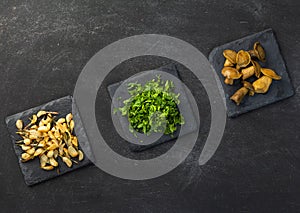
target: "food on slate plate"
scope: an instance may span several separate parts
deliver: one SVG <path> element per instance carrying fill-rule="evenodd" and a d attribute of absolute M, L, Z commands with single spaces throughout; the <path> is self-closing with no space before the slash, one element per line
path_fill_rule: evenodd
<path fill-rule="evenodd" d="M 39 157 L 40 163 L 40 167 L 45 170 L 52 170 L 59 166 L 58 157 L 69 167 L 72 167 L 72 162 L 79 163 L 72 158 L 76 157 L 79 161 L 83 160 L 84 156 L 83 152 L 78 148 L 78 141 L 76 136 L 74 135 L 73 130 L 75 125 L 72 114 L 70 113 L 64 118 L 56 119 L 57 112 L 40 111 L 36 114 L 32 115 L 29 122 L 25 127 L 22 120 L 16 120 L 16 126 L 18 130 L 16 133 L 22 137 L 22 140 L 16 142 L 16 144 L 20 146 L 24 152 L 23 152 L 21 156 L 22 162 L 26 162 L 35 158 L 35 157 Z"/>
<path fill-rule="evenodd" d="M 184 119 L 182 115 L 181 115 L 177 106 L 181 103 L 179 99 L 180 94 L 174 94 L 174 83 L 169 80 L 164 81 L 158 75 L 155 80 L 154 78 L 143 85 L 136 83 L 128 83 L 128 91 L 131 97 L 123 102 L 124 106 L 114 110 L 122 112 L 122 116 L 128 116 L 129 124 L 130 122 L 129 128 L 130 132 L 134 133 L 133 129 L 137 131 L 148 135 L 152 133 L 152 132 L 163 133 L 167 135 L 171 135 L 177 130 L 177 126 L 184 123 Z"/>
<path fill-rule="evenodd" d="M 221 72 L 225 78 L 224 82 L 229 85 L 233 85 L 234 81 L 238 79 L 242 79 L 243 86 L 234 93 L 229 99 L 233 100 L 238 106 L 246 95 L 254 96 L 255 93 L 265 93 L 269 90 L 272 80 L 280 80 L 281 78 L 274 70 L 266 68 L 262 68 L 258 62 L 254 59 L 264 62 L 266 61 L 266 57 L 265 52 L 262 46 L 259 42 L 255 42 L 252 50 L 247 51 L 243 50 L 236 51 L 228 49 L 223 51 L 223 55 L 225 58 L 224 66 Z M 254 77 L 258 79 L 252 83 L 244 80 L 251 78 L 249 77 Z"/>

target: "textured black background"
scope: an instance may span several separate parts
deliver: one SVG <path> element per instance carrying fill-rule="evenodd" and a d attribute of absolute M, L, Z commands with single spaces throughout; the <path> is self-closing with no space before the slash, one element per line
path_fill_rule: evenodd
<path fill-rule="evenodd" d="M 292 1 L 270 1 L 251 0 L 240 2 L 231 0 L 227 1 L 189 1 L 185 0 L 171 1 L 124 1 L 120 0 L 104 1 L 21 1 L 1 0 L 0 5 L 0 120 L 0 212 L 70 211 L 105 212 L 277 212 L 297 212 L 300 208 L 300 145 L 299 132 L 300 74 L 299 70 L 300 2 L 296 0 Z M 118 179 L 107 174 L 93 166 L 84 168 L 32 187 L 27 187 L 24 182 L 4 122 L 6 116 L 72 93 L 79 73 L 90 57 L 103 47 L 119 39 L 136 34 L 153 33 L 170 35 L 184 40 L 195 46 L 207 56 L 213 48 L 227 42 L 265 29 L 270 27 L 274 30 L 296 92 L 292 98 L 246 114 L 234 119 L 228 119 L 222 143 L 213 158 L 203 167 L 197 167 L 197 158 L 201 150 L 201 145 L 195 148 L 195 152 L 180 166 L 168 174 L 156 179 L 138 182 Z M 125 66 L 129 73 L 142 69 L 151 69 L 166 63 L 151 59 L 134 61 Z M 198 92 L 199 85 L 191 83 L 196 79 L 188 71 L 183 78 L 200 101 L 202 92 Z M 103 93 L 103 101 L 107 100 L 108 95 Z M 116 73 L 115 83 L 121 77 Z M 110 128 L 102 130 L 108 135 Z M 102 116 L 97 114 L 100 124 Z M 102 129 L 106 125 L 99 125 Z M 112 74 L 109 79 L 114 79 Z"/>

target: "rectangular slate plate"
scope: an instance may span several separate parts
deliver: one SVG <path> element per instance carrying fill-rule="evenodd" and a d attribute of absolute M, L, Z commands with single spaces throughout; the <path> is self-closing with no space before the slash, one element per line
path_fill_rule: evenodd
<path fill-rule="evenodd" d="M 40 110 L 55 111 L 59 112 L 57 118 L 64 117 L 72 111 L 73 98 L 70 96 L 65 97 L 61 98 L 42 105 L 37 107 L 32 108 L 27 110 L 7 117 L 6 120 L 6 124 L 10 134 L 13 145 L 14 150 L 19 160 L 19 165 L 23 174 L 26 185 L 33 185 L 41 182 L 61 175 L 87 165 L 91 163 L 89 159 L 85 156 L 83 160 L 77 164 L 73 163 L 73 166 L 70 168 L 63 163 L 60 158 L 58 158 L 59 166 L 59 175 L 55 169 L 51 171 L 41 170 L 38 157 L 32 160 L 24 163 L 21 162 L 20 157 L 23 151 L 19 146 L 14 143 L 22 138 L 16 134 L 16 130 L 15 124 L 18 119 L 22 119 L 24 123 L 29 122 L 29 118 Z M 83 129 L 81 122 L 75 122 L 75 129 Z M 75 114 L 79 114 L 76 111 Z M 89 150 L 86 147 L 85 150 Z M 74 117 L 74 110 L 73 115 Z"/>
<path fill-rule="evenodd" d="M 148 145 L 139 145 L 131 143 L 129 143 L 129 147 L 131 151 L 138 152 L 143 151 L 169 141 L 173 141 L 178 137 L 180 130 L 180 126 L 178 126 L 178 129 L 174 132 L 173 137 L 172 137 L 168 135 L 164 135 L 155 142 Z M 180 78 L 177 67 L 175 64 L 171 64 L 155 69 L 158 71 L 163 71 L 173 75 L 180 79 Z M 195 121 L 193 113 L 189 113 L 190 118 L 185 118 L 190 122 L 183 125 L 188 125 L 187 127 L 187 131 L 183 134 L 182 135 L 191 133 L 197 129 L 196 126 L 196 121 Z M 183 110 L 189 110 L 189 112 L 192 112 L 189 102 L 185 97 L 187 97 L 185 94 L 183 87 L 180 90 L 181 97 L 183 98 L 180 103 L 186 106 Z M 112 98 L 118 88 L 122 83 L 123 82 L 119 82 L 112 84 L 107 87 L 110 97 Z M 134 80 L 138 81 L 139 78 L 143 78 L 144 76 L 145 75 L 149 74 L 152 70 L 150 70 L 145 73 L 146 74 L 142 74 L 143 76 L 139 76 Z M 122 123 L 123 128 L 128 128 L 128 124 Z M 153 77 L 155 77 L 154 74 Z"/>
<path fill-rule="evenodd" d="M 222 84 L 225 95 L 227 109 L 227 113 L 229 117 L 235 117 L 247 112 L 284 99 L 289 97 L 294 94 L 294 90 L 291 84 L 284 61 L 282 57 L 274 34 L 271 28 L 266 30 L 220 46 L 213 49 L 209 56 L 209 60 L 212 66 L 219 78 Z M 238 107 L 230 98 L 241 86 L 240 80 L 235 80 L 234 85 L 226 85 L 224 82 L 224 78 L 221 73 L 225 60 L 223 56 L 223 51 L 226 49 L 231 49 L 237 51 L 242 49 L 247 50 L 253 49 L 253 45 L 256 41 L 260 42 L 263 47 L 264 47 L 266 55 L 266 63 L 259 62 L 261 66 L 275 70 L 282 78 L 280 81 L 273 80 L 268 92 L 265 94 L 256 94 L 252 97 L 246 96 Z M 251 83 L 254 79 L 254 78 L 249 80 Z"/>

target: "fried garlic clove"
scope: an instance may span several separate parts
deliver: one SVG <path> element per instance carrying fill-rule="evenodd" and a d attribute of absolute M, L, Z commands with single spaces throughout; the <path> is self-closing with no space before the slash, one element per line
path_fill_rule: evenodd
<path fill-rule="evenodd" d="M 47 150 L 52 151 L 53 151 L 59 147 L 58 144 L 52 141 L 50 142 L 51 144 L 47 149 Z"/>
<path fill-rule="evenodd" d="M 41 155 L 44 151 L 44 149 L 43 148 L 39 148 L 35 151 L 34 155 L 35 157 Z"/>
<path fill-rule="evenodd" d="M 47 153 L 47 157 L 50 158 L 52 158 L 54 154 L 54 151 L 53 150 L 49 150 Z"/>
<path fill-rule="evenodd" d="M 27 154 L 32 155 L 35 153 L 35 148 L 33 147 L 29 149 L 26 151 Z"/>
<path fill-rule="evenodd" d="M 70 156 L 68 152 L 68 149 L 67 148 L 63 148 L 64 154 L 65 155 L 69 158 Z"/>
<path fill-rule="evenodd" d="M 72 167 L 72 162 L 69 158 L 65 157 L 62 157 L 63 162 L 69 167 Z"/>
<path fill-rule="evenodd" d="M 43 139 L 42 141 L 40 141 L 38 145 L 37 146 L 37 147 L 41 147 L 41 148 L 45 147 L 46 143 Z"/>
<path fill-rule="evenodd" d="M 25 151 L 29 150 L 31 147 L 32 146 L 21 145 L 22 150 Z"/>
<path fill-rule="evenodd" d="M 38 127 L 38 130 L 36 131 L 43 132 L 48 132 L 49 130 L 47 126 L 42 126 Z"/>
<path fill-rule="evenodd" d="M 61 157 L 64 153 L 64 148 L 65 144 L 61 144 L 60 146 L 59 144 L 59 155 L 61 155 Z"/>
<path fill-rule="evenodd" d="M 73 131 L 75 125 L 74 120 L 71 120 L 69 125 L 70 127 L 70 132 L 74 132 Z"/>
<path fill-rule="evenodd" d="M 31 144 L 31 140 L 29 138 L 25 138 L 27 139 L 24 139 L 24 144 L 28 146 L 29 145 Z"/>
<path fill-rule="evenodd" d="M 57 149 L 55 150 L 54 151 L 53 157 L 56 158 L 58 157 L 59 153 Z"/>
<path fill-rule="evenodd" d="M 47 112 L 42 110 L 37 113 L 37 117 L 40 117 L 46 114 L 47 114 Z"/>
<path fill-rule="evenodd" d="M 35 124 L 37 121 L 37 115 L 33 115 L 31 120 L 31 124 Z"/>
<path fill-rule="evenodd" d="M 40 163 L 41 167 L 44 167 L 48 161 L 48 157 L 44 154 L 43 153 L 40 157 Z"/>
<path fill-rule="evenodd" d="M 83 160 L 84 156 L 83 152 L 80 150 L 78 150 L 78 160 L 81 161 Z"/>
<path fill-rule="evenodd" d="M 71 157 L 75 157 L 78 156 L 78 152 L 77 151 L 73 146 L 69 146 L 68 148 L 68 152 Z"/>
<path fill-rule="evenodd" d="M 57 167 L 58 166 L 58 162 L 53 158 L 51 158 L 50 157 L 49 162 L 52 166 Z"/>
<path fill-rule="evenodd" d="M 55 168 L 51 165 L 47 166 L 40 167 L 43 169 L 48 171 L 49 170 L 53 170 Z"/>
<path fill-rule="evenodd" d="M 22 130 L 23 128 L 23 121 L 19 119 L 19 120 L 16 121 L 16 126 L 18 130 Z"/>
<path fill-rule="evenodd" d="M 73 138 L 72 136 L 72 144 L 76 147 L 78 147 L 78 139 L 75 135 Z"/>
<path fill-rule="evenodd" d="M 66 115 L 66 119 L 67 123 L 71 123 L 70 122 L 73 118 L 72 113 L 68 113 L 70 114 Z"/>
<path fill-rule="evenodd" d="M 65 118 L 61 118 L 59 119 L 58 119 L 57 123 L 62 124 L 66 122 L 66 119 Z"/>
<path fill-rule="evenodd" d="M 33 158 L 32 157 L 30 154 L 26 153 L 22 153 L 21 158 L 23 163 L 24 162 L 25 162 Z"/>

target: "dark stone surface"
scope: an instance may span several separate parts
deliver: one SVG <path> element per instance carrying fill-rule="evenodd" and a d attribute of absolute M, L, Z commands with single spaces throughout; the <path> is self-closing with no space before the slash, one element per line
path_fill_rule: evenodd
<path fill-rule="evenodd" d="M 294 94 L 294 90 L 289 77 L 285 64 L 282 57 L 274 34 L 272 29 L 268 29 L 261 32 L 251 35 L 245 37 L 220 46 L 213 49 L 209 56 L 209 60 L 218 76 L 222 84 L 225 95 L 227 109 L 227 113 L 229 117 L 235 117 L 242 114 L 290 97 Z M 225 60 L 223 56 L 223 51 L 226 49 L 231 49 L 237 52 L 242 49 L 245 50 L 249 50 L 253 49 L 253 44 L 258 41 L 264 48 L 266 55 L 266 62 L 262 62 L 257 60 L 261 67 L 268 68 L 275 70 L 277 74 L 281 76 L 281 80 L 279 81 L 273 80 L 268 92 L 265 94 L 257 94 L 252 97 L 246 95 L 238 107 L 230 98 L 242 85 L 241 80 L 235 80 L 233 85 L 226 85 L 224 82 L 224 77 L 221 72 Z M 249 82 L 253 82 L 258 78 L 252 77 L 246 80 Z"/>
<path fill-rule="evenodd" d="M 183 136 L 197 130 L 196 122 L 194 118 L 194 113 L 190 113 L 192 111 L 189 100 L 186 97 L 184 88 L 180 85 L 176 85 L 175 81 L 175 93 L 180 95 L 179 99 L 183 110 L 185 110 L 185 114 L 190 117 L 186 117 L 185 120 L 189 121 L 183 125 L 188 125 L 187 130 L 181 134 Z M 143 71 L 139 72 L 136 76 L 130 78 L 130 82 L 141 82 L 150 81 L 160 74 L 155 71 L 162 71 L 171 74 L 180 79 L 178 72 L 178 68 L 177 68 L 176 64 L 170 64 L 153 70 Z M 128 144 L 130 150 L 136 152 L 144 151 L 145 150 L 156 147 L 162 143 L 171 142 L 175 142 L 179 135 L 180 129 L 180 125 L 177 125 L 177 130 L 171 135 L 163 135 L 156 141 L 150 144 L 143 144 L 139 145 L 139 144 L 130 143 L 127 141 L 123 141 Z M 118 114 L 120 123 L 123 129 L 123 131 L 127 136 L 127 138 L 130 138 L 135 141 L 139 138 L 134 138 L 130 132 L 128 131 L 128 127 L 129 123 L 127 118 L 121 116 L 121 114 Z M 123 86 L 121 89 L 125 88 L 125 91 L 120 91 L 118 96 L 122 97 L 116 104 L 115 108 L 122 107 L 123 105 L 123 101 L 130 97 L 127 91 L 127 87 Z M 124 81 L 122 81 L 110 85 L 107 87 L 109 94 L 112 99 L 118 89 Z"/>
<path fill-rule="evenodd" d="M 90 164 L 90 161 L 86 156 L 82 161 L 77 164 L 73 163 L 73 166 L 70 168 L 66 166 L 60 158 L 58 158 L 59 167 L 58 165 L 59 172 L 55 169 L 51 171 L 46 171 L 41 169 L 38 157 L 34 159 L 25 163 L 21 163 L 21 157 L 20 157 L 23 152 L 20 146 L 16 145 L 16 141 L 23 139 L 16 134 L 17 128 L 16 130 L 15 124 L 18 119 L 21 119 L 24 123 L 25 126 L 29 123 L 29 119 L 40 110 L 53 111 L 59 112 L 57 119 L 64 117 L 69 113 L 72 112 L 72 106 L 73 102 L 71 96 L 67 96 L 62 98 L 61 98 L 33 108 L 27 110 L 7 117 L 6 122 L 7 128 L 10 134 L 11 139 L 16 156 L 19 158 L 19 165 L 23 174 L 26 185 L 33 185 L 44 181 L 64 174 Z M 76 134 L 83 129 L 81 122 L 76 118 Z M 80 145 L 89 143 L 86 141 L 79 141 L 79 149 L 83 150 Z M 73 111 L 74 116 L 78 115 L 78 111 Z M 85 150 L 89 150 L 89 147 L 85 147 L 84 151 Z M 86 134 L 81 133 L 82 136 Z"/>
<path fill-rule="evenodd" d="M 162 1 L 123 1 L 119 0 L 103 1 L 43 1 L 33 0 L 23 1 L 5 0 L 0 2 L 0 95 L 1 99 L 0 116 L 0 200 L 1 212 L 63 212 L 221 212 L 298 212 L 300 205 L 300 144 L 299 139 L 300 117 L 300 61 L 300 2 L 296 0 L 286 1 L 272 0 L 264 1 L 259 0 L 239 1 L 178 0 Z M 296 94 L 290 98 L 250 112 L 233 119 L 228 118 L 224 136 L 220 146 L 214 156 L 206 165 L 199 167 L 197 162 L 204 143 L 198 143 L 189 157 L 173 171 L 161 177 L 145 181 L 132 181 L 119 179 L 109 175 L 94 166 L 86 167 L 29 188 L 24 182 L 4 121 L 5 117 L 73 93 L 76 80 L 83 67 L 92 56 L 102 48 L 119 39 L 136 34 L 151 33 L 165 34 L 182 39 L 192 44 L 207 56 L 213 48 L 237 39 L 263 30 L 271 27 L 276 33 L 277 40 Z M 107 85 L 119 81 L 140 70 L 149 70 L 168 63 L 148 58 L 133 60 L 122 65 L 129 71 L 119 73 L 117 67 L 104 83 L 97 101 L 98 126 L 106 137 L 117 143 L 119 138 L 112 132 L 109 115 L 109 96 L 106 90 Z M 209 124 L 209 105 L 205 91 L 191 72 L 185 71 L 179 75 L 193 92 L 201 111 L 201 131 L 199 141 L 204 140 Z"/>

